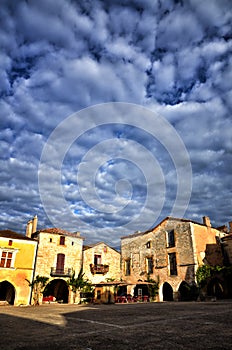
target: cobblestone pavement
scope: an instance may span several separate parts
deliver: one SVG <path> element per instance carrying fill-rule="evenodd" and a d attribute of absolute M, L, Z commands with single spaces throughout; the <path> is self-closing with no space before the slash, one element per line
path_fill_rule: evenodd
<path fill-rule="evenodd" d="M 23 350 L 32 350 L 39 349 L 44 350 L 63 349 L 94 350 L 121 349 L 125 350 L 182 349 L 232 349 L 232 301 L 214 302 L 178 302 L 105 305 L 65 305 L 57 304 L 43 305 L 35 307 L 31 306 L 26 307 L 0 306 L 0 350 L 6 350 L 18 349 Z"/>

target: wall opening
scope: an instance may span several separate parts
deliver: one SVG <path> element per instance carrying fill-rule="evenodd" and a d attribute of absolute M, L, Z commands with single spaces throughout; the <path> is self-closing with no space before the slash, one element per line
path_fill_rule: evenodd
<path fill-rule="evenodd" d="M 165 282 L 163 286 L 163 301 L 173 301 L 173 290 L 170 284 L 166 282 Z"/>
<path fill-rule="evenodd" d="M 50 282 L 49 282 L 44 291 L 43 295 L 46 296 L 51 296 L 55 297 L 57 302 L 66 303 L 68 303 L 69 290 L 67 284 L 64 280 L 60 279 L 56 279 Z"/>
<path fill-rule="evenodd" d="M 7 281 L 4 281 L 0 283 L 0 301 L 6 301 L 8 304 L 13 305 L 14 305 L 15 297 L 15 289 L 13 285 Z"/>

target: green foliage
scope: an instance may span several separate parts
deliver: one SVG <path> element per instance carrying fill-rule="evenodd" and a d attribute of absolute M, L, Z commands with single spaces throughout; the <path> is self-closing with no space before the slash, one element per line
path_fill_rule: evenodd
<path fill-rule="evenodd" d="M 40 291 L 42 291 L 46 285 L 49 279 L 48 277 L 41 276 L 37 275 L 35 279 L 31 282 L 27 279 L 25 280 L 30 284 L 28 285 L 34 288 L 35 287 L 40 287 Z"/>
<path fill-rule="evenodd" d="M 39 305 L 39 299 L 49 279 L 48 277 L 41 276 L 37 275 L 35 279 L 31 282 L 27 279 L 26 280 L 28 283 L 30 287 L 32 287 L 34 295 L 33 300 L 34 298 L 34 303 L 35 305 Z"/>
<path fill-rule="evenodd" d="M 154 301 L 157 294 L 158 294 L 159 288 L 159 277 L 158 275 L 157 281 L 151 278 L 149 274 L 148 274 L 146 282 L 149 282 L 149 285 L 148 286 L 151 299 Z"/>
<path fill-rule="evenodd" d="M 67 284 L 71 287 L 73 292 L 75 293 L 84 289 L 85 288 L 89 289 L 91 285 L 87 279 L 84 279 L 84 274 L 82 269 L 81 269 L 77 277 L 75 277 L 75 270 L 69 280 L 68 279 Z"/>
<path fill-rule="evenodd" d="M 226 274 L 231 273 L 232 273 L 232 267 L 218 266 L 203 265 L 199 267 L 198 268 L 196 272 L 196 277 L 198 285 L 202 288 L 208 283 L 211 278 L 215 276 L 215 274 L 216 274 L 222 271 Z"/>
<path fill-rule="evenodd" d="M 196 272 L 196 276 L 197 282 L 200 287 L 204 287 L 207 283 L 207 282 L 211 276 L 211 266 L 207 265 L 203 265 L 199 267 L 198 268 Z"/>

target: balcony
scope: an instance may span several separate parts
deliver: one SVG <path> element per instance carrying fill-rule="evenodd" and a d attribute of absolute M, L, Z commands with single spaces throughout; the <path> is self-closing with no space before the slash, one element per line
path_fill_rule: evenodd
<path fill-rule="evenodd" d="M 71 277 L 73 271 L 72 268 L 68 268 L 58 269 L 55 267 L 51 267 L 51 270 L 50 275 L 53 277 Z"/>
<path fill-rule="evenodd" d="M 109 265 L 101 264 L 90 264 L 90 269 L 92 274 L 103 274 L 103 275 L 107 273 L 109 270 Z"/>

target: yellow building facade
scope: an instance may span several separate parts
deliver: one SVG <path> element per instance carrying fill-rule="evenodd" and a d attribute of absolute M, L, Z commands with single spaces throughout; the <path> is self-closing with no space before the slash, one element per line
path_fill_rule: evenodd
<path fill-rule="evenodd" d="M 31 298 L 31 288 L 28 284 L 32 282 L 34 275 L 34 270 L 37 248 L 37 242 L 25 236 L 9 230 L 0 231 L 0 303 L 15 305 L 26 305 L 30 304 Z"/>

